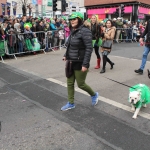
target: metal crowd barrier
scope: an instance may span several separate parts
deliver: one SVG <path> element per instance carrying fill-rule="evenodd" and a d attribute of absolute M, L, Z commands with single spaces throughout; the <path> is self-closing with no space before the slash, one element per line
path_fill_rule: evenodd
<path fill-rule="evenodd" d="M 5 54 L 5 41 L 4 40 L 0 40 L 0 55 L 2 62 L 4 62 L 3 57 Z"/>
<path fill-rule="evenodd" d="M 0 41 L 0 56 L 3 62 L 4 62 L 3 57 L 5 54 L 11 57 L 13 56 L 16 60 L 18 58 L 15 56 L 26 53 L 30 53 L 39 51 L 43 51 L 45 53 L 51 50 L 54 52 L 59 49 L 64 48 L 62 47 L 66 48 L 65 45 L 65 35 L 64 38 L 60 39 L 59 36 L 58 30 L 53 30 L 55 31 L 51 31 L 43 32 L 44 31 L 38 32 L 21 33 L 13 32 L 9 33 L 3 41 Z"/>
<path fill-rule="evenodd" d="M 35 32 L 16 34 L 12 32 L 12 34 L 8 34 L 5 41 L 7 43 L 5 49 L 5 53 L 8 55 L 13 55 L 16 59 L 16 56 L 14 55 L 20 54 L 39 51 L 44 51 L 43 40 L 45 37 L 45 32 Z"/>
<path fill-rule="evenodd" d="M 64 47 L 65 48 L 66 48 L 65 45 L 65 41 L 66 39 L 64 35 L 64 38 L 60 39 L 59 35 L 58 31 L 59 32 L 58 30 L 53 30 L 55 31 L 47 31 L 45 34 L 45 47 L 46 51 L 48 49 L 50 49 L 55 52 L 55 50 L 59 50 L 57 49 L 62 50 L 60 49 Z"/>
<path fill-rule="evenodd" d="M 130 42 L 128 41 L 132 42 L 134 41 L 137 42 L 139 40 L 140 36 L 140 31 L 138 27 L 136 30 L 133 28 L 116 28 L 115 39 L 114 37 L 115 41 L 121 41 Z"/>
<path fill-rule="evenodd" d="M 66 37 L 60 39 L 59 30 L 52 30 L 54 31 L 49 31 L 45 32 L 41 31 L 42 32 L 34 32 L 17 34 L 16 32 L 12 32 L 6 36 L 5 40 L 1 41 L 0 42 L 0 56 L 3 62 L 4 62 L 3 57 L 5 54 L 10 56 L 14 56 L 15 60 L 16 58 L 17 60 L 16 55 L 27 53 L 30 53 L 39 51 L 43 51 L 45 53 L 51 50 L 54 52 L 59 49 L 60 51 L 62 47 L 63 48 L 66 48 L 65 44 L 66 38 Z M 133 28 L 116 28 L 116 32 L 114 40 L 117 41 L 128 41 L 133 42 L 133 40 L 137 41 L 140 36 L 140 35 L 137 34 L 136 37 L 133 30 Z M 140 29 L 138 28 L 136 29 L 138 29 L 137 31 Z"/>
<path fill-rule="evenodd" d="M 51 50 L 54 52 L 59 49 L 64 48 L 62 47 L 66 48 L 65 45 L 65 37 L 64 35 L 64 39 L 59 39 L 59 35 L 58 30 L 53 30 L 55 31 L 51 31 L 43 32 L 44 31 L 38 32 L 20 33 L 19 34 L 16 32 L 12 32 L 8 34 L 7 35 L 3 41 L 0 41 L 0 55 L 2 62 L 4 62 L 3 57 L 5 54 L 16 59 L 18 58 L 15 56 L 26 53 L 30 53 L 39 51 L 43 51 L 45 53 Z"/>

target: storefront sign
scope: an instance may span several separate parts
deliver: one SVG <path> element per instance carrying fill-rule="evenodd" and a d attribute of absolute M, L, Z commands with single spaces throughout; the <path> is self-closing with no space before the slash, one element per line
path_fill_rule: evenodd
<path fill-rule="evenodd" d="M 42 5 L 42 0 L 37 0 L 37 4 L 40 5 Z"/>
<path fill-rule="evenodd" d="M 144 19 L 145 18 L 144 14 L 139 14 L 138 17 L 140 19 Z"/>
<path fill-rule="evenodd" d="M 113 7 L 115 8 L 105 8 L 93 9 L 89 9 L 87 12 L 89 16 L 91 13 L 91 15 L 94 14 L 113 14 L 116 10 L 117 7 Z M 125 9 L 125 11 L 123 12 L 127 13 L 131 13 L 132 11 L 132 6 L 126 6 Z"/>
<path fill-rule="evenodd" d="M 149 14 L 150 16 L 150 8 L 139 7 L 139 13 L 144 14 Z"/>
<path fill-rule="evenodd" d="M 98 14 L 100 15 L 95 15 L 98 21 L 99 22 L 105 19 L 106 18 L 106 14 Z M 92 14 L 88 15 L 88 18 L 91 18 L 92 16 Z"/>

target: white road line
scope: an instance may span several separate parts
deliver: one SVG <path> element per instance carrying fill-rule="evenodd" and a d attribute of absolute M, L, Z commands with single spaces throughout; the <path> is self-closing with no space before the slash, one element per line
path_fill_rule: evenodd
<path fill-rule="evenodd" d="M 130 58 L 119 56 L 110 55 L 111 57 L 124 58 L 125 59 L 137 61 L 137 60 L 140 61 L 142 60 L 142 56 L 141 54 L 141 59 L 131 58 Z M 150 63 L 150 61 L 145 62 L 148 63 Z"/>
<path fill-rule="evenodd" d="M 128 106 L 117 102 L 106 98 L 101 96 L 99 96 L 99 100 L 114 106 L 120 108 L 129 112 L 133 112 L 131 110 L 131 107 Z M 67 84 L 58 80 L 51 78 L 46 79 L 48 80 L 55 83 L 65 87 L 67 87 Z M 139 116 L 141 116 L 145 118 L 150 120 L 150 114 L 140 111 Z M 75 87 L 75 91 L 79 92 L 83 94 L 88 95 L 85 91 L 82 90 L 77 87 Z"/>

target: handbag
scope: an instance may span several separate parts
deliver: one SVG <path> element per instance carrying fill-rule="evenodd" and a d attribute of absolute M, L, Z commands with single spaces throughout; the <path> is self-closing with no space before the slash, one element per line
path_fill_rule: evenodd
<path fill-rule="evenodd" d="M 101 47 L 103 48 L 110 49 L 112 48 L 112 45 L 113 41 L 111 40 L 104 40 Z"/>
<path fill-rule="evenodd" d="M 73 71 L 72 62 L 68 60 L 67 59 L 66 64 L 65 71 L 67 79 L 68 78 L 69 78 L 73 75 Z"/>

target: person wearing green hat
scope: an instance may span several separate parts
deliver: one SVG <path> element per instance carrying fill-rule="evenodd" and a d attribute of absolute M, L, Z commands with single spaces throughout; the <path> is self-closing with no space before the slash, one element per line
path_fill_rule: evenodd
<path fill-rule="evenodd" d="M 66 17 L 64 16 L 62 16 L 62 19 L 66 21 Z"/>
<path fill-rule="evenodd" d="M 91 97 L 92 105 L 95 106 L 98 102 L 98 96 L 99 96 L 98 92 L 94 92 L 91 87 L 86 84 L 85 82 L 88 71 L 90 64 L 91 55 L 93 50 L 92 43 L 92 35 L 90 29 L 83 24 L 83 16 L 82 14 L 78 12 L 73 12 L 69 17 L 69 21 L 71 33 L 66 44 L 67 46 L 66 52 L 63 58 L 64 61 L 66 61 L 66 70 L 67 84 L 68 96 L 68 100 L 67 104 L 62 107 L 61 110 L 64 111 L 75 108 L 74 99 L 74 91 L 75 91 L 74 87 L 75 80 L 76 80 L 78 87 L 83 90 L 87 92 Z M 71 69 L 71 73 L 70 71 Z"/>

